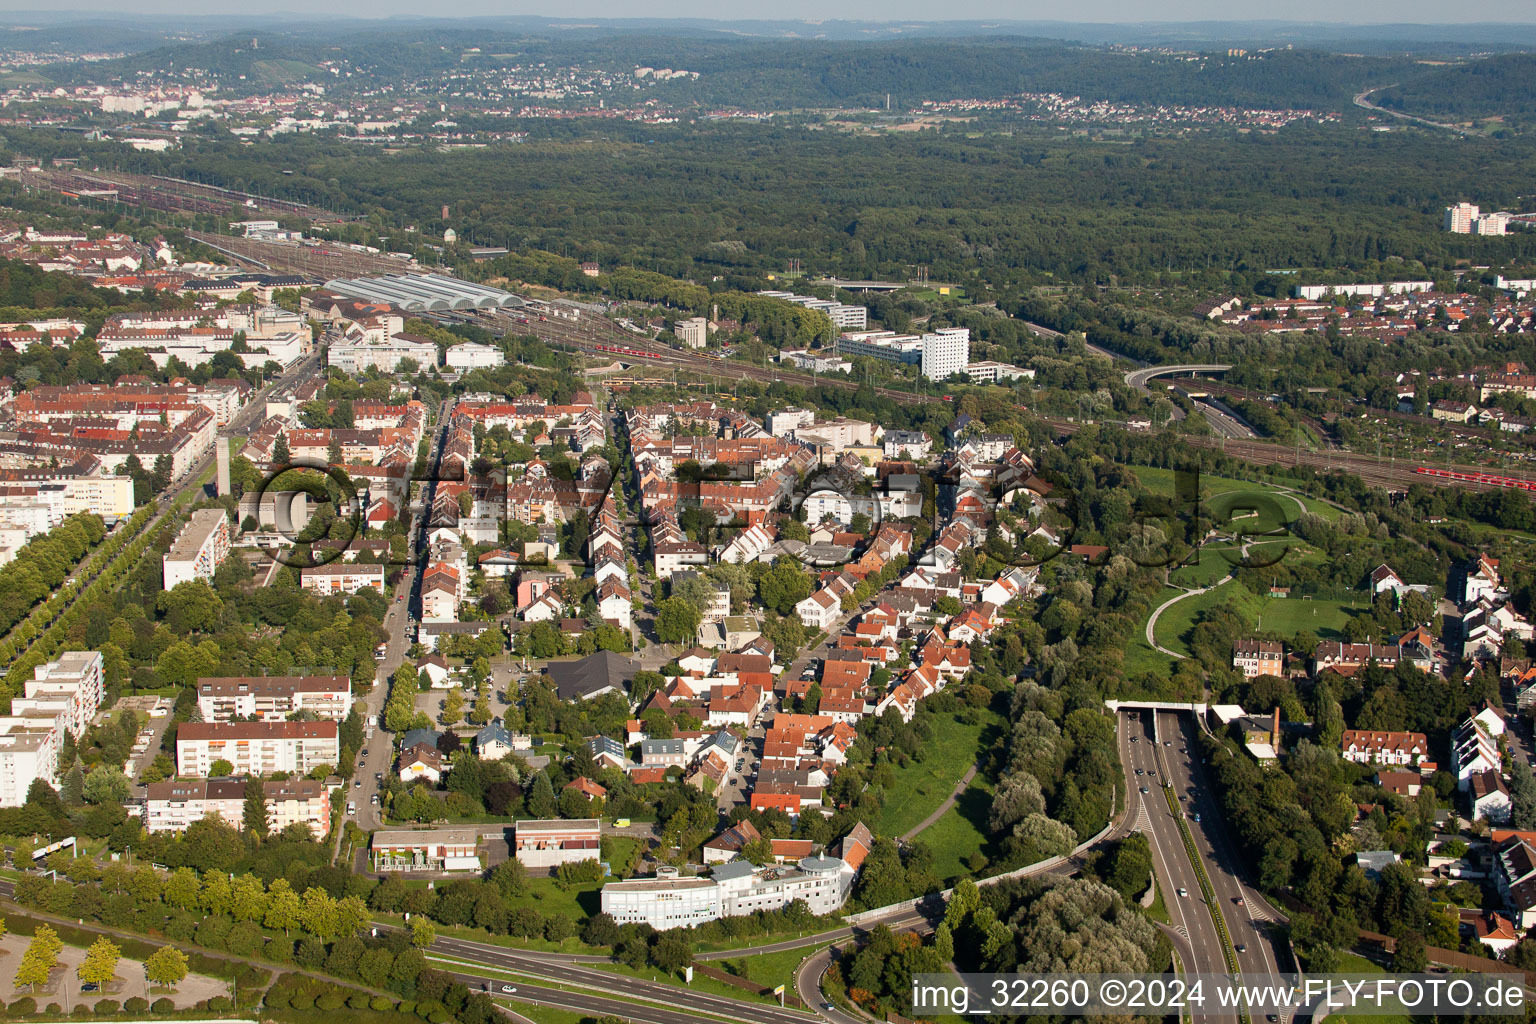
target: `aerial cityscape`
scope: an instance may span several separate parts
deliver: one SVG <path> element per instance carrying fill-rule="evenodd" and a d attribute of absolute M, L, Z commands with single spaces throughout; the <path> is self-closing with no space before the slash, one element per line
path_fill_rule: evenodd
<path fill-rule="evenodd" d="M 0 1019 L 364 1024 L 842 1024 L 1076 1019 L 1265 1022 L 1531 1015 L 1536 963 L 1536 34 L 1533 25 L 1162 22 L 667 20 L 455 16 L 450 10 L 408 20 L 258 13 L 0 12 L 0 959 Z M 1447 1014 L 1397 996 L 1370 1011 L 1314 994 L 1301 979 L 1347 977 L 1508 985 L 1517 1003 Z M 1285 996 L 1113 1002 L 1107 976 L 1186 993 L 1208 980 L 1290 979 Z M 976 1002 L 991 982 L 1055 981 L 1044 1002 Z"/>

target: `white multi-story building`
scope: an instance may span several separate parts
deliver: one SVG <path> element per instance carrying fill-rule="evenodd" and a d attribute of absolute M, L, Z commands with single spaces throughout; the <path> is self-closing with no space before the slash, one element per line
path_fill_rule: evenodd
<path fill-rule="evenodd" d="M 448 347 L 443 361 L 448 368 L 462 371 L 477 368 L 494 368 L 504 365 L 505 357 L 501 350 L 491 346 L 472 342 L 468 342 Z"/>
<path fill-rule="evenodd" d="M 920 335 L 899 335 L 889 331 L 864 331 L 844 333 L 838 338 L 837 351 L 844 356 L 866 356 L 886 361 L 918 365 L 926 379 L 943 380 L 955 373 L 963 373 L 969 361 L 969 328 L 942 328 L 932 333 Z"/>
<path fill-rule="evenodd" d="M 0 719 L 0 807 L 18 807 L 24 804 L 32 783 L 38 779 L 56 787 L 58 763 L 64 730 L 40 718 L 20 718 L 14 717 Z"/>
<path fill-rule="evenodd" d="M 691 349 L 702 349 L 707 345 L 709 321 L 703 317 L 693 317 L 674 323 L 673 332 L 681 344 Z"/>
<path fill-rule="evenodd" d="M 801 408 L 789 408 L 769 413 L 766 419 L 766 427 L 770 434 L 781 437 L 801 428 L 808 427 L 815 422 L 815 411 Z"/>
<path fill-rule="evenodd" d="M 12 700 L 12 716 L 39 714 L 48 717 L 63 713 L 67 730 L 72 737 L 79 738 L 93 719 L 102 702 L 104 691 L 104 659 L 98 651 L 80 651 L 61 654 L 59 659 L 34 667 L 34 677 L 24 682 L 24 696 Z"/>
<path fill-rule="evenodd" d="M 303 775 L 320 766 L 336 766 L 339 758 L 339 725 L 333 721 L 316 722 L 274 722 L 182 723 L 178 728 L 176 744 L 178 775 L 207 776 L 214 762 L 222 759 L 233 765 L 233 774 L 267 775 L 279 771 Z"/>
<path fill-rule="evenodd" d="M 679 877 L 674 869 L 662 868 L 657 877 L 607 883 L 601 893 L 601 909 L 619 923 L 646 923 L 659 930 L 694 926 L 711 920 L 782 908 L 801 899 L 813 915 L 833 914 L 845 903 L 855 874 L 854 869 L 840 858 L 813 855 L 800 860 L 796 867 L 772 866 L 759 868 L 740 859 L 716 866 L 709 878 Z"/>
<path fill-rule="evenodd" d="M 178 584 L 196 579 L 211 581 L 218 566 L 230 551 L 230 534 L 228 517 L 223 509 L 204 509 L 193 512 L 188 523 L 184 526 L 163 558 L 163 588 L 170 591 Z"/>
<path fill-rule="evenodd" d="M 944 328 L 924 336 L 924 345 L 922 350 L 921 369 L 923 376 L 931 380 L 939 381 L 944 380 L 957 373 L 964 373 L 969 360 L 969 328 Z"/>
<path fill-rule="evenodd" d="M 100 652 L 67 652 L 54 661 L 34 668 L 34 678 L 25 682 L 24 696 L 13 698 L 11 715 L 0 717 L 0 807 L 22 806 L 33 782 L 40 780 L 57 789 L 59 761 L 66 735 L 80 737 L 100 706 L 103 693 L 103 660 Z"/>
<path fill-rule="evenodd" d="M 244 778 L 205 779 L 196 778 L 148 784 L 143 824 L 149 833 L 181 832 L 196 822 L 215 815 L 236 828 L 243 828 L 246 782 Z M 270 830 L 277 833 L 291 824 L 303 823 L 316 838 L 323 838 L 330 832 L 330 811 L 329 794 L 323 782 L 306 779 L 262 782 Z"/>
<path fill-rule="evenodd" d="M 320 596 L 357 592 L 364 589 L 372 589 L 382 594 L 384 586 L 384 567 L 380 565 L 334 562 L 325 565 L 302 569 L 300 575 L 301 587 Z"/>
<path fill-rule="evenodd" d="M 350 375 L 360 374 L 369 369 L 390 373 L 399 369 L 405 360 L 413 360 L 418 368 L 435 366 L 438 360 L 436 343 L 427 338 L 406 333 L 397 333 L 386 338 L 374 339 L 341 339 L 331 342 L 327 351 L 327 365 L 337 368 Z"/>
<path fill-rule="evenodd" d="M 351 706 L 350 677 L 345 675 L 248 677 L 207 677 L 198 679 L 198 705 L 204 721 L 223 722 L 256 716 L 264 721 L 279 722 L 300 711 L 309 711 L 323 719 L 340 721 L 348 715 Z"/>
<path fill-rule="evenodd" d="M 825 313 L 836 328 L 846 330 L 863 330 L 867 324 L 867 308 L 863 306 L 853 305 L 780 291 L 759 291 L 758 296 L 777 299 L 794 303 L 803 307 Z"/>

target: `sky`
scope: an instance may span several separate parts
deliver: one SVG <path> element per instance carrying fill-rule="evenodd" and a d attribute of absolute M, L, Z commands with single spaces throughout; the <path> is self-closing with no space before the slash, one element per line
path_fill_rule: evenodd
<path fill-rule="evenodd" d="M 1066 5 L 1057 0 L 950 0 L 940 5 L 927 0 L 782 0 L 771 7 L 746 0 L 567 0 L 557 5 L 527 0 L 439 0 L 427 5 L 418 0 L 330 0 L 322 6 L 326 14 L 353 17 L 527 15 L 580 18 L 839 19 L 886 21 L 996 20 L 1121 23 L 1266 20 L 1309 21 L 1351 24 L 1504 22 L 1536 23 L 1536 5 L 1529 0 L 1484 0 L 1472 11 L 1438 0 L 1293 0 L 1282 7 L 1263 0 L 1078 0 Z M 214 0 L 65 0 L 63 10 L 168 14 L 211 14 L 238 15 L 302 12 L 312 16 L 318 9 L 290 0 Z M 39 10 L 38 0 L 0 0 L 0 13 Z"/>

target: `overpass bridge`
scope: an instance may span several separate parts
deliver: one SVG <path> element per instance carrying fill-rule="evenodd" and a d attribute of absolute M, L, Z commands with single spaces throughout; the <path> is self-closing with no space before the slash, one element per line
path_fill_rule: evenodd
<path fill-rule="evenodd" d="M 1145 392 L 1149 391 L 1148 382 L 1156 377 L 1180 374 L 1215 373 L 1224 372 L 1231 369 L 1231 364 L 1178 364 L 1147 367 L 1127 372 L 1124 377 L 1127 384 Z"/>

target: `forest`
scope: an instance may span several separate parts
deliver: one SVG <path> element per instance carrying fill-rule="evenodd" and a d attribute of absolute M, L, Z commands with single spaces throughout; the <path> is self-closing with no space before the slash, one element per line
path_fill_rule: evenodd
<path fill-rule="evenodd" d="M 1137 283 L 1170 286 L 1213 270 L 1258 273 L 1273 269 L 1358 271 L 1397 257 L 1440 269 L 1464 261 L 1502 266 L 1536 257 L 1536 236 L 1522 231 L 1496 239 L 1442 232 L 1443 207 L 1465 199 L 1489 208 L 1518 209 L 1535 141 L 1453 138 L 1423 132 L 1378 134 L 1350 126 L 1294 126 L 1277 132 L 1108 141 L 1066 139 L 1041 129 L 971 138 L 958 128 L 900 136 L 852 137 L 806 127 L 712 122 L 697 126 L 537 121 L 526 142 L 444 154 L 423 146 L 388 154 L 318 137 L 283 136 L 252 148 L 215 133 L 188 133 L 179 151 L 140 154 L 115 145 L 15 129 L 4 131 L 2 156 L 76 157 L 104 167 L 181 176 L 313 204 L 366 218 L 347 231 L 394 237 L 411 225 L 428 237 L 442 230 L 441 206 L 448 203 L 467 265 L 469 243 L 541 251 L 695 280 L 782 271 L 792 256 L 812 271 L 846 277 L 909 277 L 916 265 L 973 293 L 1051 283 Z"/>

